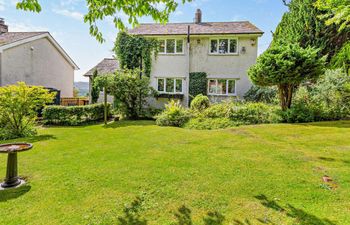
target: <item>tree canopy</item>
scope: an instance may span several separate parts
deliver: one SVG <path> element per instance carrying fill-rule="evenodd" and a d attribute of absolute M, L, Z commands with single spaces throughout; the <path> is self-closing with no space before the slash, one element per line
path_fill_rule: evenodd
<path fill-rule="evenodd" d="M 124 14 L 128 19 L 128 23 L 134 26 L 139 25 L 139 18 L 145 16 L 150 16 L 155 22 L 165 23 L 168 21 L 170 13 L 176 10 L 179 0 L 122 0 L 86 0 L 88 11 L 84 17 L 84 22 L 89 24 L 90 28 L 90 34 L 96 38 L 99 42 L 103 42 L 104 40 L 103 36 L 98 27 L 97 22 L 109 17 L 113 18 L 113 21 L 116 28 L 120 30 L 125 30 L 126 26 L 121 18 Z M 28 11 L 39 12 L 42 10 L 39 0 L 22 0 L 17 3 L 17 8 Z M 181 0 L 181 3 L 190 2 L 193 0 Z"/>
<path fill-rule="evenodd" d="M 256 64 L 249 69 L 248 73 L 250 78 L 254 84 L 262 86 L 277 86 L 279 90 L 280 100 L 282 109 L 285 110 L 291 107 L 293 91 L 299 86 L 301 82 L 315 79 L 323 73 L 323 68 L 324 60 L 318 58 L 318 50 L 310 47 L 304 49 L 296 44 L 288 45 L 274 46 L 270 48 L 259 57 Z"/>
<path fill-rule="evenodd" d="M 315 4 L 315 5 L 319 10 L 323 10 L 324 12 L 322 16 L 320 17 L 326 19 L 326 24 L 328 25 L 335 24 L 339 26 L 339 31 L 342 31 L 343 29 L 350 28 L 350 0 L 317 0 Z"/>

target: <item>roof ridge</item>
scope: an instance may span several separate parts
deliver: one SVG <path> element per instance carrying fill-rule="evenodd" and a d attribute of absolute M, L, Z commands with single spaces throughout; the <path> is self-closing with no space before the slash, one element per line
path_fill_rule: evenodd
<path fill-rule="evenodd" d="M 178 24 L 188 24 L 199 25 L 193 22 L 171 22 L 173 23 L 168 23 L 164 24 L 160 23 L 141 23 L 138 25 L 161 25 Z M 238 23 L 247 22 L 251 23 L 250 21 L 246 20 L 242 20 L 240 21 L 227 21 L 211 22 L 202 22 L 198 24 L 201 25 L 199 24 L 213 23 Z"/>

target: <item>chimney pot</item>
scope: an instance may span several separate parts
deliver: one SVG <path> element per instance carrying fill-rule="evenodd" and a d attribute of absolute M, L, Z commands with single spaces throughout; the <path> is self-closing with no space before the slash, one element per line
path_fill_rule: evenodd
<path fill-rule="evenodd" d="M 202 11 L 199 9 L 198 8 L 195 14 L 195 23 L 197 24 L 202 23 Z"/>
<path fill-rule="evenodd" d="M 5 26 L 5 22 L 3 18 L 0 18 L 0 34 L 7 33 L 8 31 L 8 27 L 6 24 Z"/>

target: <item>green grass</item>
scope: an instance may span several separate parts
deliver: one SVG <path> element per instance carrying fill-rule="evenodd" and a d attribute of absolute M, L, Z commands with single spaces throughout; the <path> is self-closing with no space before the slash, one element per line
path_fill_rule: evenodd
<path fill-rule="evenodd" d="M 0 224 L 114 224 L 118 217 L 123 215 L 123 208 L 138 196 L 144 199 L 140 215 L 151 224 L 170 224 L 176 220 L 174 214 L 183 204 L 190 210 L 194 224 L 203 224 L 203 217 L 209 212 L 218 212 L 225 217 L 225 224 L 341 224 L 350 224 L 350 121 L 346 121 L 291 125 L 287 124 L 248 126 L 216 131 L 201 131 L 176 128 L 158 127 L 148 120 L 135 122 L 121 122 L 110 125 L 106 128 L 101 125 L 94 125 L 82 127 L 57 127 L 40 129 L 37 137 L 23 140 L 34 143 L 34 149 L 19 154 L 19 173 L 30 182 L 19 189 L 0 192 Z M 333 189 L 328 188 L 321 178 L 326 174 L 334 180 Z M 0 175 L 5 174 L 6 155 L 0 155 Z"/>

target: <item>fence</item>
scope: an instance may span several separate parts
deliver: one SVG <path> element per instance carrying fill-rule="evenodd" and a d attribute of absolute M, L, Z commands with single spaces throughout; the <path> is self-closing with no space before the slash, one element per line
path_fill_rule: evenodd
<path fill-rule="evenodd" d="M 61 98 L 61 100 L 60 105 L 65 106 L 77 106 L 88 105 L 89 103 L 89 102 L 88 98 L 76 98 L 72 97 L 74 98 Z"/>

